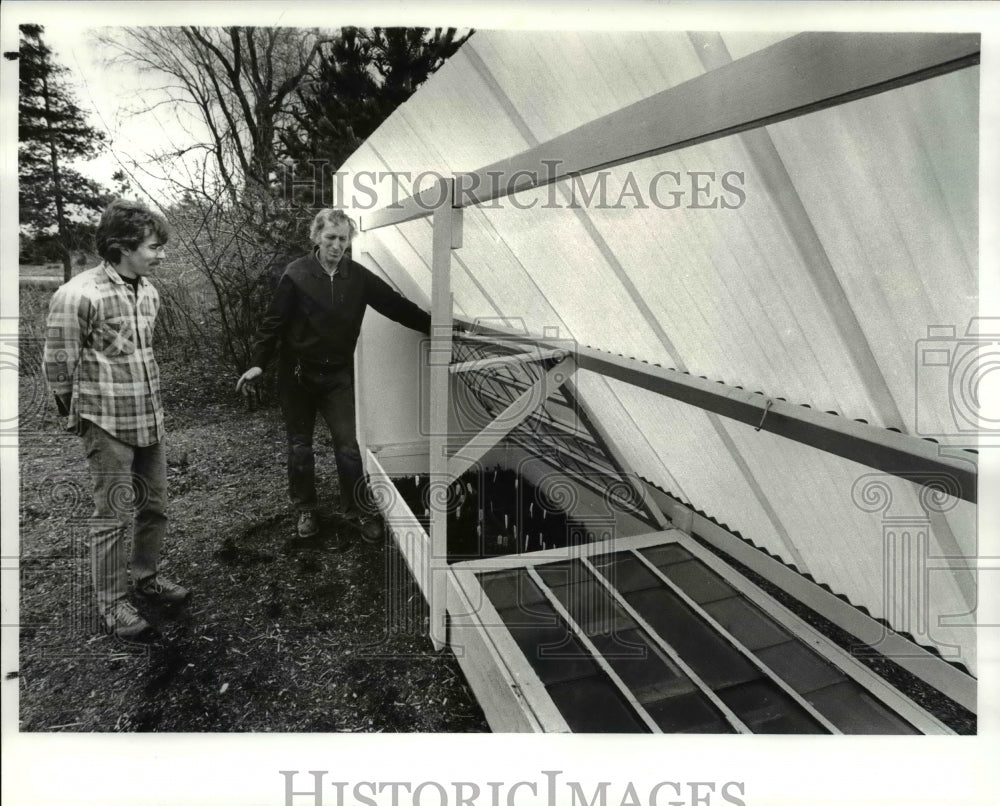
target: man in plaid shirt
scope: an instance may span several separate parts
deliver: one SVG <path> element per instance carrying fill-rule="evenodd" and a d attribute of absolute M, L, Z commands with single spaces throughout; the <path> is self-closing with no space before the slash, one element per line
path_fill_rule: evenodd
<path fill-rule="evenodd" d="M 90 471 L 95 503 L 95 525 L 91 534 L 91 565 L 97 604 L 109 631 L 123 638 L 139 638 L 152 630 L 128 599 L 129 568 L 125 558 L 129 531 L 132 535 L 131 575 L 136 595 L 164 604 L 178 604 L 188 599 L 190 592 L 156 572 L 166 524 L 166 459 L 158 366 L 151 345 L 160 296 L 145 276 L 161 262 L 168 235 L 166 221 L 140 203 L 117 199 L 105 210 L 95 237 L 102 264 L 78 275 L 58 289 L 50 302 L 44 356 L 45 374 L 61 415 L 68 417 L 68 428 L 82 437 Z"/>

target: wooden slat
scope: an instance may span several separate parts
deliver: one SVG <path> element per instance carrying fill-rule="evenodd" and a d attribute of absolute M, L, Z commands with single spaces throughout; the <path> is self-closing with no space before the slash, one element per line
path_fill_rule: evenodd
<path fill-rule="evenodd" d="M 629 553 L 653 574 L 696 615 L 711 626 L 713 630 L 767 678 L 777 685 L 783 692 L 831 734 L 842 735 L 841 731 L 802 696 L 729 632 L 709 613 L 703 608 L 660 569 L 639 552 L 633 551 Z"/>
<path fill-rule="evenodd" d="M 387 506 L 381 511 L 394 540 L 425 600 L 430 603 L 432 593 L 430 587 L 430 540 L 422 526 L 399 494 L 376 499 Z M 395 489 L 393 483 L 385 470 L 371 451 L 366 451 L 366 470 L 373 483 L 379 486 L 388 485 Z"/>
<path fill-rule="evenodd" d="M 447 474 L 449 483 L 459 477 L 515 428 L 531 415 L 537 406 L 543 405 L 552 388 L 561 386 L 575 371 L 576 367 L 572 359 L 567 357 L 555 364 L 535 383 L 513 401 L 462 448 L 447 461 Z M 535 406 L 530 405 L 534 400 Z"/>
<path fill-rule="evenodd" d="M 566 352 L 557 350 L 542 350 L 534 352 L 528 352 L 499 356 L 495 356 L 452 364 L 450 370 L 453 374 L 460 373 L 495 369 L 504 365 L 537 362 L 552 358 L 558 358 L 563 356 Z"/>
<path fill-rule="evenodd" d="M 645 708 L 637 699 L 632 691 L 612 667 L 565 606 L 555 595 L 533 567 L 527 569 L 530 578 L 539 587 L 549 604 L 570 628 L 574 636 L 584 647 L 604 674 L 608 677 L 639 718 L 644 723 L 651 733 L 659 734 L 663 732 Z"/>
<path fill-rule="evenodd" d="M 471 568 L 464 565 L 449 570 L 449 610 L 452 622 L 477 624 L 482 626 L 477 633 L 487 647 L 488 657 L 472 658 L 463 667 L 473 666 L 473 676 L 469 678 L 470 684 L 486 683 L 473 689 L 485 712 L 502 725 L 512 723 L 515 730 L 521 720 L 515 714 L 498 713 L 513 700 L 530 727 L 543 732 L 570 732 L 570 728 L 484 591 Z M 475 651 L 476 646 L 455 643 L 451 646 L 459 660 Z M 490 664 L 495 664 L 500 675 L 486 668 Z"/>
<path fill-rule="evenodd" d="M 364 231 L 370 231 L 381 227 L 400 224 L 432 215 L 436 210 L 443 206 L 450 206 L 452 196 L 442 194 L 438 183 L 415 196 L 411 196 L 391 206 L 377 210 L 359 217 L 359 230 Z"/>
<path fill-rule="evenodd" d="M 863 687 L 891 710 L 925 734 L 955 734 L 952 730 L 903 694 L 832 641 L 811 626 L 708 550 L 685 536 L 677 541 L 699 560 L 722 577 L 741 593 L 745 595 L 808 646 L 819 650 L 824 658 L 833 662 L 838 668 Z"/>
<path fill-rule="evenodd" d="M 643 617 L 620 593 L 612 584 L 590 561 L 587 556 L 580 556 L 580 561 L 622 609 L 640 626 L 647 638 L 656 644 L 684 673 L 696 686 L 700 691 L 722 714 L 728 723 L 740 733 L 753 733 L 750 729 L 719 697 L 711 688 L 676 651 Z M 607 550 L 606 544 L 602 549 Z"/>

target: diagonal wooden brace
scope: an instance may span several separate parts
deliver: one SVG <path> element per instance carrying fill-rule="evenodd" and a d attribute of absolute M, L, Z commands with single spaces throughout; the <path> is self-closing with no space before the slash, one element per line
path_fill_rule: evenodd
<path fill-rule="evenodd" d="M 452 374 L 458 373 L 494 369 L 505 365 L 514 364 L 537 362 L 565 355 L 565 350 L 549 349 L 540 350 L 536 349 L 529 352 L 523 352 L 509 355 L 495 356 L 462 362 L 450 365 L 449 369 Z"/>
<path fill-rule="evenodd" d="M 540 378 L 513 401 L 485 427 L 449 459 L 447 476 L 449 485 L 479 460 L 515 428 L 523 422 L 539 407 L 543 404 L 550 394 L 571 379 L 576 370 L 576 363 L 572 357 L 562 353 L 562 357 Z"/>

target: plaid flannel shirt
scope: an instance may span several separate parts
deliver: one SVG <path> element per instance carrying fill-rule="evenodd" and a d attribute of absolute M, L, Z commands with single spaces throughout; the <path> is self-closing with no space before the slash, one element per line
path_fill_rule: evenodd
<path fill-rule="evenodd" d="M 164 433 L 159 374 L 152 346 L 153 332 L 159 305 L 159 294 L 149 281 L 141 278 L 136 294 L 109 264 L 103 263 L 76 276 L 57 290 L 50 301 L 44 356 L 45 374 L 51 390 L 57 396 L 70 396 L 67 428 L 78 432 L 81 418 L 93 422 L 125 443 L 143 447 L 160 442 Z"/>

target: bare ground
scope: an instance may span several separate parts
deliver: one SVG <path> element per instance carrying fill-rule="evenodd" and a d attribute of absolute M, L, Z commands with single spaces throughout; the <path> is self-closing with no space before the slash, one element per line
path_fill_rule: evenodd
<path fill-rule="evenodd" d="M 284 436 L 277 410 L 267 408 L 248 413 L 229 393 L 231 380 L 190 362 L 163 363 L 168 442 L 171 522 L 161 570 L 193 590 L 192 603 L 178 612 L 143 610 L 163 634 L 147 645 L 125 643 L 100 632 L 88 577 L 85 520 L 91 510 L 85 463 L 78 438 L 62 433 L 33 371 L 22 363 L 20 454 L 21 597 L 20 609 L 20 726 L 23 731 L 377 731 L 460 732 L 488 730 L 484 718 L 451 653 L 436 653 L 425 636 L 426 607 L 394 548 L 368 544 L 335 512 L 336 486 L 332 449 L 317 435 L 318 488 L 327 492 L 321 535 L 306 542 L 298 539 L 285 495 Z"/>

